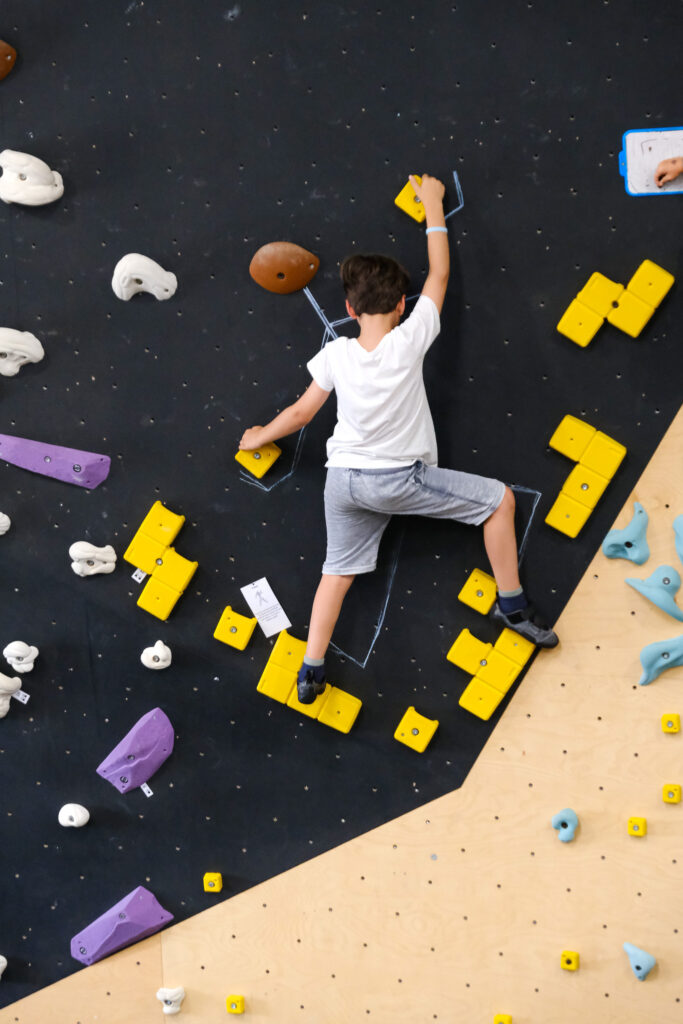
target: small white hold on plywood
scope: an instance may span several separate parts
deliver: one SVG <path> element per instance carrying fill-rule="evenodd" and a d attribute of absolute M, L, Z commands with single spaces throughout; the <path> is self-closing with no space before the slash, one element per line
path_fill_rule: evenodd
<path fill-rule="evenodd" d="M 228 992 L 244 994 L 250 1024 L 299 1021 L 332 1024 L 349 1021 L 491 1022 L 496 1013 L 510 1013 L 514 1024 L 563 1024 L 580 1019 L 608 1024 L 641 1021 L 674 1024 L 683 1016 L 683 909 L 679 895 L 683 881 L 683 805 L 662 802 L 662 784 L 682 781 L 683 734 L 664 735 L 661 714 L 683 709 L 683 667 L 671 669 L 648 687 L 638 687 L 640 647 L 671 635 L 671 620 L 622 582 L 634 567 L 597 553 L 557 625 L 562 646 L 538 655 L 462 788 L 156 935 L 162 957 L 156 987 L 182 981 L 188 995 L 182 1011 L 186 1024 L 222 1019 Z M 158 1008 L 149 1008 L 149 993 L 130 988 L 143 943 L 51 987 L 47 993 L 68 986 L 70 1016 L 83 1024 L 158 1021 Z M 651 565 L 674 561 L 672 520 L 683 510 L 683 409 L 675 420 L 615 525 L 628 523 L 635 498 L 650 514 Z M 14 1005 L 0 1024 L 42 1024 L 49 1002 L 41 992 Z M 624 940 L 651 952 L 658 963 L 644 983 L 635 979 L 622 948 Z M 575 841 L 561 844 L 550 822 L 553 813 L 572 806 L 581 820 Z M 648 835 L 638 840 L 627 835 L 627 819 L 635 814 L 648 818 Z M 560 953 L 577 950 L 582 964 L 576 973 L 560 969 Z M 89 974 L 98 967 L 106 970 L 111 1000 L 102 996 L 102 974 Z"/>

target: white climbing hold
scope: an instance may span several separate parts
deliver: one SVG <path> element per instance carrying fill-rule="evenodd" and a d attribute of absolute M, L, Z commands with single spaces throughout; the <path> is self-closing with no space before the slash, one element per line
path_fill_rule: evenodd
<path fill-rule="evenodd" d="M 36 659 L 39 653 L 39 648 L 29 645 L 21 641 L 13 641 L 4 648 L 3 655 L 7 661 L 16 672 L 21 673 L 26 673 L 32 671 Z"/>
<path fill-rule="evenodd" d="M 0 536 L 8 532 L 11 526 L 11 520 L 9 516 L 4 513 L 0 512 Z"/>
<path fill-rule="evenodd" d="M 7 960 L 4 955 L 0 954 L 0 979 L 3 973 L 7 966 Z"/>
<path fill-rule="evenodd" d="M 112 282 L 112 287 L 116 296 L 123 301 L 127 301 L 134 295 L 140 292 L 146 292 L 155 296 L 156 300 L 165 300 L 171 298 L 177 289 L 177 278 L 172 272 L 166 271 L 156 262 L 150 258 L 138 253 L 129 253 L 121 258 L 115 267 Z"/>
<path fill-rule="evenodd" d="M 11 697 L 21 689 L 21 680 L 17 677 L 8 677 L 0 672 L 0 718 L 6 717 L 9 709 Z"/>
<path fill-rule="evenodd" d="M 160 988 L 156 994 L 156 998 L 163 1003 L 163 1013 L 167 1015 L 174 1015 L 180 1012 L 181 1005 L 185 997 L 185 989 L 181 986 L 174 988 Z"/>
<path fill-rule="evenodd" d="M 156 670 L 165 669 L 171 664 L 172 658 L 172 653 L 170 648 L 159 639 L 152 647 L 145 648 L 142 653 L 140 659 L 144 666 L 150 669 Z"/>
<path fill-rule="evenodd" d="M 24 364 L 30 363 L 36 363 L 42 360 L 45 354 L 41 342 L 30 332 L 2 326 L 0 330 L 0 375 L 7 377 L 15 376 Z M 0 182 L 4 179 L 0 178 Z"/>
<path fill-rule="evenodd" d="M 73 803 L 63 805 L 59 812 L 58 817 L 59 824 L 64 827 L 73 827 L 78 828 L 83 826 L 88 823 L 90 816 L 89 812 L 84 806 Z"/>
<path fill-rule="evenodd" d="M 5 149 L 0 154 L 0 166 L 3 172 L 0 178 L 0 199 L 6 203 L 16 203 L 32 206 L 43 205 L 54 201 L 62 196 L 64 189 L 62 177 L 59 172 L 53 171 L 43 160 L 26 153 Z"/>
<path fill-rule="evenodd" d="M 72 570 L 78 575 L 82 577 L 105 573 L 110 573 L 114 571 L 116 564 L 116 554 L 114 549 L 110 544 L 99 548 L 85 541 L 79 541 L 71 545 L 69 549 L 69 556 L 72 560 Z"/>

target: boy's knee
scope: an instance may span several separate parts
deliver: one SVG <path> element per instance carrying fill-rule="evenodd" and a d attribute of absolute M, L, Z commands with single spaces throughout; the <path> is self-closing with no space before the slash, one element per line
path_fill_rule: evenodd
<path fill-rule="evenodd" d="M 510 487 L 506 485 L 505 488 L 503 498 L 497 510 L 503 512 L 510 514 L 514 513 L 516 502 L 514 493 Z"/>

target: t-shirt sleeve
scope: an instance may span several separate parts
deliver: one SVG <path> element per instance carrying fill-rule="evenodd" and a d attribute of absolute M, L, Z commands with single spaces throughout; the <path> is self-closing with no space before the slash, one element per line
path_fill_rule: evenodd
<path fill-rule="evenodd" d="M 334 382 L 331 371 L 328 347 L 324 346 L 307 364 L 307 368 L 313 379 L 322 389 L 329 392 L 334 389 Z"/>
<path fill-rule="evenodd" d="M 438 335 L 440 330 L 440 319 L 438 310 L 432 299 L 425 295 L 420 295 L 410 316 L 401 324 L 400 328 L 410 346 L 417 352 L 424 355 Z"/>

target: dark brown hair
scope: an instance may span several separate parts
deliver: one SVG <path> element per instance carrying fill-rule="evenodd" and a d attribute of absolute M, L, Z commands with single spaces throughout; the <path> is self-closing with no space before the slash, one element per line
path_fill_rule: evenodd
<path fill-rule="evenodd" d="M 408 290 L 410 282 L 407 270 L 392 258 L 379 254 L 353 254 L 344 259 L 341 265 L 340 274 L 346 297 L 356 315 L 386 313 L 393 311 Z"/>

